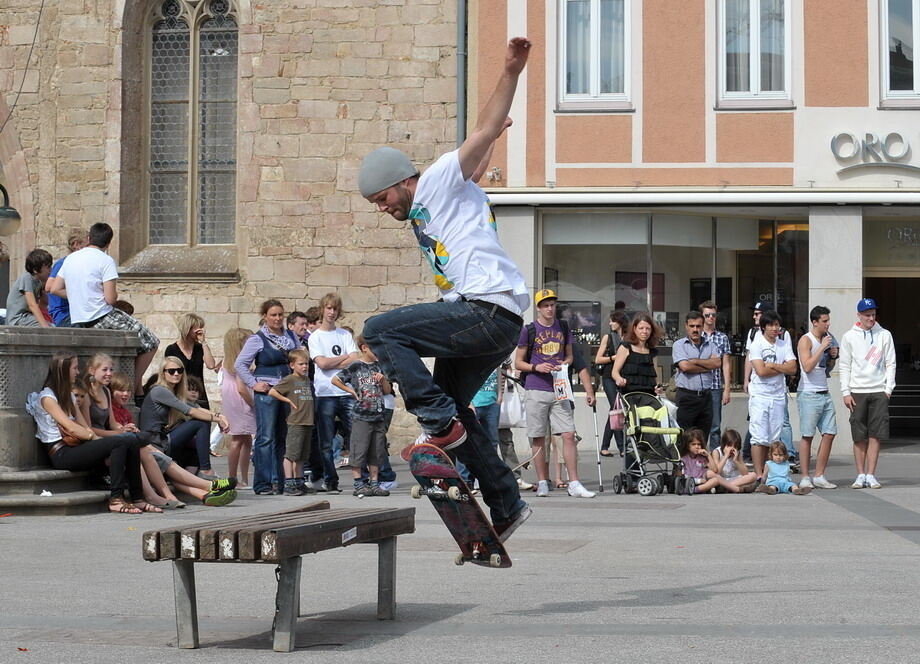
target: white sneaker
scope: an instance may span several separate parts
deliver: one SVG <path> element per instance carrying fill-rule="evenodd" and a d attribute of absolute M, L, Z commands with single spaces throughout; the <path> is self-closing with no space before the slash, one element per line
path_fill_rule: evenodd
<path fill-rule="evenodd" d="M 398 488 L 399 484 L 395 479 L 394 481 L 388 481 L 380 482 L 379 485 L 382 489 L 384 489 L 388 491 L 392 491 Z"/>
<path fill-rule="evenodd" d="M 799 487 L 801 489 L 807 488 L 811 489 L 815 487 L 810 477 L 805 476 L 800 480 Z"/>
<path fill-rule="evenodd" d="M 871 474 L 866 474 L 865 478 L 866 482 L 866 486 L 873 489 L 880 489 L 882 486 L 875 476 Z"/>
<path fill-rule="evenodd" d="M 851 486 L 851 488 L 856 489 L 866 488 L 866 474 L 859 474 L 856 479 Z"/>
<path fill-rule="evenodd" d="M 582 485 L 580 481 L 569 481 L 568 486 L 568 494 L 573 497 L 584 498 L 594 498 L 596 494 L 593 492 L 589 491 Z"/>
<path fill-rule="evenodd" d="M 543 480 L 538 482 L 538 486 L 536 494 L 537 497 L 547 497 L 549 492 L 549 486 L 547 480 Z"/>
<path fill-rule="evenodd" d="M 839 486 L 826 480 L 824 476 L 816 476 L 813 481 L 814 487 L 822 489 L 834 489 Z"/>
<path fill-rule="evenodd" d="M 531 490 L 534 485 L 526 481 L 521 478 L 516 480 L 520 490 Z"/>

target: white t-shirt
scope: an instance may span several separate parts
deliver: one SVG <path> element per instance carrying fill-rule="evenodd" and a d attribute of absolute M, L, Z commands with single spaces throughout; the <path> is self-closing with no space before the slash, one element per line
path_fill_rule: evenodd
<path fill-rule="evenodd" d="M 318 328 L 310 334 L 308 344 L 310 356 L 314 360 L 318 357 L 332 358 L 350 354 L 358 351 L 357 347 L 351 334 L 346 330 L 340 328 L 330 331 L 326 331 Z M 347 395 L 348 393 L 331 384 L 331 380 L 341 369 L 323 370 L 317 365 L 315 370 L 314 385 L 316 396 L 318 397 Z"/>
<path fill-rule="evenodd" d="M 88 246 L 67 256 L 57 276 L 64 278 L 71 319 L 72 323 L 82 323 L 95 320 L 109 313 L 114 308 L 105 302 L 102 283 L 119 278 L 116 265 L 113 258 L 96 247 Z"/>
<path fill-rule="evenodd" d="M 62 439 L 60 429 L 53 417 L 45 410 L 41 403 L 42 398 L 49 397 L 57 403 L 57 398 L 53 391 L 50 387 L 45 387 L 40 393 L 33 392 L 28 395 L 26 406 L 27 411 L 35 420 L 37 428 L 36 432 L 36 436 L 42 443 L 54 443 Z"/>
<path fill-rule="evenodd" d="M 418 182 L 409 219 L 421 250 L 434 273 L 434 280 L 444 301 L 457 301 L 463 296 L 471 300 L 482 295 L 503 293 L 512 298 L 523 312 L 529 305 L 528 291 L 523 277 L 498 240 L 496 224 L 485 192 L 476 184 L 463 178 L 457 150 L 443 155 L 422 174 Z"/>
<path fill-rule="evenodd" d="M 761 333 L 756 335 L 750 346 L 748 355 L 749 361 L 760 360 L 777 364 L 782 364 L 790 359 L 795 359 L 791 345 L 787 339 L 778 336 L 774 344 L 770 344 L 762 333 Z M 785 375 L 778 375 L 765 378 L 760 377 L 752 368 L 749 390 L 749 395 L 776 398 L 785 396 Z"/>

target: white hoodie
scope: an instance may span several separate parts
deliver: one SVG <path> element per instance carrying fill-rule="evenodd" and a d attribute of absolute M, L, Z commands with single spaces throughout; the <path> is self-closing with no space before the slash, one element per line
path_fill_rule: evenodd
<path fill-rule="evenodd" d="M 892 335 L 878 323 L 866 331 L 857 323 L 841 337 L 840 344 L 838 366 L 842 394 L 847 397 L 851 392 L 860 393 L 885 392 L 890 396 L 895 387 L 896 357 Z"/>

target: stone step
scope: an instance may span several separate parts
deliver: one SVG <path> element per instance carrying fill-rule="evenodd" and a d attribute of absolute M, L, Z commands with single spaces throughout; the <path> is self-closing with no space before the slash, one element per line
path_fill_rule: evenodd
<path fill-rule="evenodd" d="M 68 492 L 86 490 L 87 484 L 88 472 L 73 472 L 65 470 L 43 469 L 6 472 L 0 472 L 0 497 L 4 496 L 25 494 L 38 495 L 44 490 L 50 491 L 55 495 Z"/>
<path fill-rule="evenodd" d="M 107 507 L 109 491 L 72 491 L 48 496 L 44 496 L 24 494 L 6 495 L 0 495 L 0 514 L 10 514 L 14 516 L 36 516 L 86 514 L 103 512 Z"/>

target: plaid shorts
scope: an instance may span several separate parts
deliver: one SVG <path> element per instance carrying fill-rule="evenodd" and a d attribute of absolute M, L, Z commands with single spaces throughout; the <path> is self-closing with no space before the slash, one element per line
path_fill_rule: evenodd
<path fill-rule="evenodd" d="M 106 315 L 92 322 L 89 326 L 96 329 L 120 330 L 138 333 L 139 341 L 139 354 L 155 350 L 158 348 L 160 341 L 152 332 L 139 321 L 126 313 L 118 309 L 113 309 Z"/>

